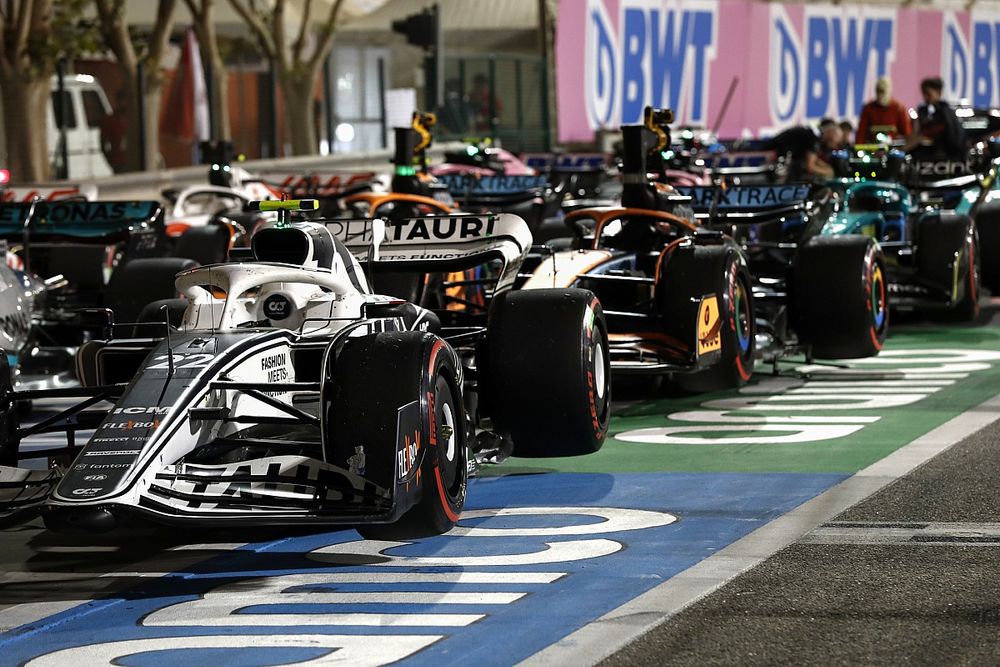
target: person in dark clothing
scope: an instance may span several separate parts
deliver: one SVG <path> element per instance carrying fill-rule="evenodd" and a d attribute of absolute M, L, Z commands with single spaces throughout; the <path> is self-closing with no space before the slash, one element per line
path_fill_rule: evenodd
<path fill-rule="evenodd" d="M 779 155 L 786 158 L 788 166 L 787 180 L 792 181 L 816 177 L 832 177 L 834 172 L 828 161 L 829 153 L 840 148 L 842 141 L 842 131 L 837 122 L 831 119 L 822 119 L 818 131 L 809 126 L 797 126 L 786 129 L 771 139 L 768 146 Z"/>
<path fill-rule="evenodd" d="M 964 131 L 953 109 L 942 98 L 943 82 L 940 77 L 925 78 L 921 83 L 921 92 L 925 103 L 918 108 L 915 133 L 908 139 L 906 147 L 918 160 L 961 160 L 966 158 Z"/>

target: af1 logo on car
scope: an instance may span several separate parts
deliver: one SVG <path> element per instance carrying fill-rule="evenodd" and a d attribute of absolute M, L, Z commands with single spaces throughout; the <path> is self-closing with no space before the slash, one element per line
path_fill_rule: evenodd
<path fill-rule="evenodd" d="M 277 320 L 287 319 L 292 313 L 292 305 L 289 299 L 285 296 L 281 294 L 273 294 L 264 301 L 264 311 L 268 319 Z"/>

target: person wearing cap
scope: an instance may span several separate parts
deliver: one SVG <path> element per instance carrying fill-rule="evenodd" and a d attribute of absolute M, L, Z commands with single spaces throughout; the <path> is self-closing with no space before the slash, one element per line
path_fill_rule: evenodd
<path fill-rule="evenodd" d="M 771 139 L 767 144 L 769 149 L 786 158 L 788 167 L 787 180 L 792 181 L 813 177 L 833 177 L 833 167 L 822 157 L 839 148 L 843 137 L 841 128 L 837 122 L 829 118 L 825 118 L 820 122 L 819 131 L 810 126 L 797 126 L 786 129 Z"/>
<path fill-rule="evenodd" d="M 892 93 L 892 83 L 887 76 L 880 76 L 875 83 L 875 99 L 861 108 L 861 116 L 858 120 L 858 133 L 855 135 L 859 144 L 874 144 L 893 139 L 906 139 L 913 130 L 910 121 L 910 115 L 900 101 L 893 98 Z"/>
<path fill-rule="evenodd" d="M 875 87 L 876 98 L 863 106 L 859 119 L 856 140 L 858 144 L 875 143 L 880 143 L 888 139 L 907 138 L 912 132 L 910 116 L 905 106 L 891 96 L 891 80 L 884 76 L 877 79 Z"/>
<path fill-rule="evenodd" d="M 912 153 L 915 158 L 922 160 L 964 160 L 967 156 L 964 131 L 954 111 L 949 104 L 942 99 L 943 81 L 940 77 L 930 77 L 921 81 L 921 92 L 925 103 L 917 109 L 915 131 L 907 142 L 906 149 Z"/>

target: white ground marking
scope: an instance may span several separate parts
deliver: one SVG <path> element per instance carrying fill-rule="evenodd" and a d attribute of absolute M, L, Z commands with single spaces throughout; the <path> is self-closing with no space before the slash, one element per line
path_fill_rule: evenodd
<path fill-rule="evenodd" d="M 287 663 L 286 667 L 333 665 L 350 665 L 354 667 L 365 667 L 395 662 L 432 644 L 442 637 L 433 635 L 413 636 L 328 635 L 327 634 L 285 636 L 279 635 L 228 635 L 158 638 L 113 642 L 70 648 L 46 654 L 28 662 L 25 667 L 62 667 L 73 664 L 95 667 L 103 665 L 119 665 L 122 657 L 142 653 L 175 649 L 198 649 L 221 648 L 232 650 L 250 648 L 306 648 L 329 649 L 319 657 L 294 663 Z"/>
<path fill-rule="evenodd" d="M 1000 419 L 1000 394 L 947 422 L 852 476 L 788 513 L 770 522 L 667 581 L 601 617 L 519 664 L 527 666 L 578 664 L 594 664 L 609 656 L 685 608 L 719 588 L 732 579 L 767 559 L 778 551 L 802 538 L 805 534 L 888 485 L 972 434 Z"/>

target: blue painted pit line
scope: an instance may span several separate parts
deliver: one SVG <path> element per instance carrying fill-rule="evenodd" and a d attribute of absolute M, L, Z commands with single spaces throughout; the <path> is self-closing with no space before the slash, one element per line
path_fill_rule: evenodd
<path fill-rule="evenodd" d="M 0 665 L 115 664 L 139 667 L 182 664 L 275 665 L 294 663 L 320 665 L 336 658 L 355 664 L 381 664 L 402 659 L 408 664 L 510 664 L 530 656 L 844 480 L 844 474 L 636 473 L 632 474 L 548 474 L 475 479 L 461 530 L 410 544 L 362 541 L 354 531 L 337 531 L 248 545 L 172 575 L 150 580 L 107 599 L 97 600 L 0 635 Z"/>

